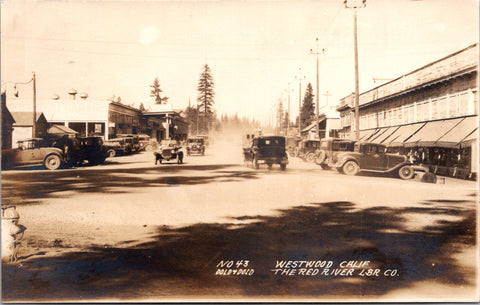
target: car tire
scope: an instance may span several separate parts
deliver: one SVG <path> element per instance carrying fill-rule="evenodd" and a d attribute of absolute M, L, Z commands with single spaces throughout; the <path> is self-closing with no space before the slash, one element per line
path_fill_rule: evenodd
<path fill-rule="evenodd" d="M 315 154 L 312 152 L 311 152 L 307 154 L 305 158 L 306 161 L 310 163 L 313 163 L 315 160 Z"/>
<path fill-rule="evenodd" d="M 147 144 L 144 149 L 145 149 L 145 151 L 149 152 L 153 151 L 153 146 L 151 144 Z"/>
<path fill-rule="evenodd" d="M 116 156 L 116 151 L 113 149 L 109 149 L 107 152 L 107 156 L 110 158 L 112 158 Z"/>
<path fill-rule="evenodd" d="M 280 167 L 282 171 L 285 171 L 286 170 L 286 166 L 288 165 L 284 164 L 280 164 Z"/>
<path fill-rule="evenodd" d="M 273 166 L 273 164 L 269 163 L 267 163 L 268 169 L 271 170 Z"/>
<path fill-rule="evenodd" d="M 407 165 L 403 166 L 398 170 L 398 175 L 401 179 L 406 180 L 412 179 L 415 173 L 413 168 L 411 166 Z"/>
<path fill-rule="evenodd" d="M 52 155 L 49 155 L 45 158 L 44 165 L 47 169 L 51 170 L 55 170 L 59 168 L 62 164 L 60 157 L 56 155 L 50 154 Z"/>
<path fill-rule="evenodd" d="M 358 164 L 354 161 L 347 161 L 342 167 L 343 171 L 346 175 L 353 176 L 354 176 L 358 173 L 360 168 L 359 168 Z"/>
<path fill-rule="evenodd" d="M 315 162 L 317 165 L 321 165 L 324 163 L 326 159 L 326 155 L 325 151 L 321 150 L 323 151 L 321 151 L 317 154 L 316 154 L 315 158 Z M 323 166 L 322 167 L 323 169 Z"/>

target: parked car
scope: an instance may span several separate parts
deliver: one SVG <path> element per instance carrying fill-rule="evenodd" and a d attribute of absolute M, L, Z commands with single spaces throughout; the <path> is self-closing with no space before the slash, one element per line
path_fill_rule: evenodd
<path fill-rule="evenodd" d="M 161 165 L 163 161 L 165 161 L 175 160 L 178 164 L 182 164 L 183 162 L 183 152 L 177 142 L 173 140 L 163 140 L 161 144 L 157 150 L 153 153 L 155 157 L 155 165 L 156 165 L 158 161 Z"/>
<path fill-rule="evenodd" d="M 320 145 L 319 149 L 315 153 L 315 163 L 319 165 L 324 169 L 328 169 L 332 166 L 337 162 L 337 156 L 339 152 L 353 151 L 354 149 L 355 140 L 344 139 L 338 138 L 324 138 L 320 140 Z"/>
<path fill-rule="evenodd" d="M 315 158 L 315 151 L 319 148 L 320 144 L 320 140 L 303 140 L 298 143 L 297 149 L 295 151 L 295 156 L 301 158 L 305 161 L 310 162 L 314 162 Z"/>
<path fill-rule="evenodd" d="M 18 141 L 18 148 L 8 149 L 2 150 L 2 169 L 10 168 L 20 166 L 43 164 L 47 169 L 54 170 L 60 168 L 65 162 L 64 154 L 61 149 L 54 147 L 45 147 L 44 139 L 36 138 L 32 138 Z"/>
<path fill-rule="evenodd" d="M 299 141 L 300 143 L 300 138 L 298 137 L 286 137 L 286 147 L 287 153 L 291 156 L 295 156 L 295 151 L 298 146 Z"/>
<path fill-rule="evenodd" d="M 243 149 L 245 163 L 251 164 L 253 168 L 258 169 L 261 164 L 266 164 L 270 170 L 274 164 L 280 164 L 281 170 L 285 170 L 288 163 L 288 157 L 286 153 L 285 142 L 285 138 L 280 136 L 262 136 L 253 138 L 251 146 Z"/>
<path fill-rule="evenodd" d="M 356 142 L 354 145 L 354 150 L 338 153 L 337 158 L 337 162 L 332 166 L 335 168 L 341 173 L 348 175 L 355 175 L 361 171 L 368 171 L 386 173 L 394 173 L 402 179 L 410 179 L 414 177 L 416 170 L 424 172 L 427 171 L 424 167 L 414 165 L 407 161 L 407 156 L 386 153 L 386 145 L 367 142 Z"/>
<path fill-rule="evenodd" d="M 94 136 L 90 137 L 81 137 L 77 139 L 80 141 L 80 146 L 79 150 L 74 153 L 74 158 L 78 161 L 76 162 L 82 164 L 84 160 L 87 160 L 90 165 L 97 165 L 103 163 L 107 157 L 107 150 L 102 137 L 98 136 Z"/>
<path fill-rule="evenodd" d="M 113 157 L 127 153 L 127 144 L 124 138 L 115 138 L 105 141 L 106 151 L 107 158 L 108 157 L 113 158 Z"/>
<path fill-rule="evenodd" d="M 205 153 L 205 141 L 203 137 L 197 137 L 199 136 L 195 137 L 192 137 L 187 139 L 187 146 L 186 148 L 187 152 L 188 157 L 192 154 L 199 154 L 204 155 Z"/>
<path fill-rule="evenodd" d="M 129 153 L 133 152 L 137 152 L 140 151 L 140 139 L 138 135 L 134 134 L 118 134 L 117 133 L 116 138 L 125 138 L 127 143 L 128 141 L 130 144 Z"/>
<path fill-rule="evenodd" d="M 141 134 L 139 135 L 139 150 L 142 151 L 142 150 L 147 151 L 152 151 L 158 148 L 159 143 L 155 140 L 152 140 L 149 135 Z"/>

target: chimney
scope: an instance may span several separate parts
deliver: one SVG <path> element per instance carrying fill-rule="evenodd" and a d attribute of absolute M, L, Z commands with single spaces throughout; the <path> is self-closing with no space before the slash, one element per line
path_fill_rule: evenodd
<path fill-rule="evenodd" d="M 88 98 L 88 94 L 85 92 L 84 92 L 79 95 L 82 100 L 86 100 Z"/>
<path fill-rule="evenodd" d="M 70 91 L 68 93 L 71 97 L 72 100 L 76 100 L 75 99 L 77 92 L 75 89 L 70 89 Z"/>

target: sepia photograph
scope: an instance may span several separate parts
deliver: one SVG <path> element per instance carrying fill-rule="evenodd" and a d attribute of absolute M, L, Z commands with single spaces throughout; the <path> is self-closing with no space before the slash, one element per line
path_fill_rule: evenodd
<path fill-rule="evenodd" d="M 122 0 L 0 0 L 1 145 L 1 303 L 165 303 L 170 302 L 393 303 L 480 303 L 479 276 L 480 255 L 478 230 L 479 202 L 479 0 Z"/>

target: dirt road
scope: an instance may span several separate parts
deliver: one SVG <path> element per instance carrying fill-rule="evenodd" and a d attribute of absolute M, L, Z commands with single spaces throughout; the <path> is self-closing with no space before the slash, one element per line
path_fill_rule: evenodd
<path fill-rule="evenodd" d="M 221 299 L 232 300 L 249 298 L 271 300 L 288 297 L 304 300 L 327 300 L 335 299 L 363 301 L 372 300 L 406 300 L 413 295 L 416 300 L 458 300 L 459 295 L 468 300 L 475 298 L 477 291 L 476 272 L 478 268 L 476 238 L 477 186 L 475 182 L 446 179 L 445 184 L 429 184 L 376 175 L 346 176 L 291 157 L 286 173 L 277 168 L 254 170 L 243 165 L 240 146 L 217 142 L 202 156 L 187 157 L 183 165 L 171 164 L 155 165 L 151 152 L 109 159 L 104 165 L 55 171 L 35 170 L 18 170 L 2 172 L 2 204 L 15 204 L 21 216 L 20 223 L 27 227 L 17 263 L 3 265 L 3 300 L 126 300 Z M 331 261 L 338 274 L 299 275 L 299 268 L 277 268 L 278 261 Z M 369 262 L 365 267 L 342 268 L 342 261 Z M 222 275 L 240 269 L 251 275 Z M 361 269 L 378 271 L 376 275 L 361 275 Z M 234 267 L 226 267 L 231 260 Z"/>

